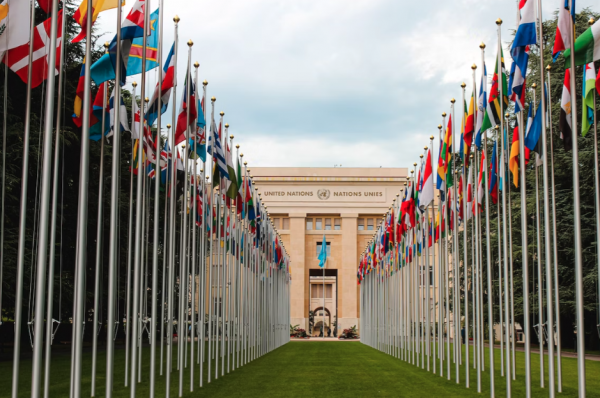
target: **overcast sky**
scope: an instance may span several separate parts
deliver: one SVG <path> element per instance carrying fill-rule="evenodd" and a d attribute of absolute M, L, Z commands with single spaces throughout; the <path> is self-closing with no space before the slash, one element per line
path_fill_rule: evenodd
<path fill-rule="evenodd" d="M 479 0 L 421 0 L 416 2 L 391 0 L 166 0 L 165 5 L 165 56 L 174 40 L 172 16 L 179 15 L 179 81 L 183 82 L 187 52 L 186 42 L 190 39 L 194 41 L 192 62 L 200 62 L 199 79 L 208 81 L 208 95 L 217 97 L 215 113 L 222 111 L 250 166 L 282 166 L 407 167 L 417 160 L 432 133 L 437 137 L 442 112 L 448 112 L 451 98 L 461 99 L 460 82 L 467 82 L 467 96 L 471 96 L 472 84 L 471 64 L 478 64 L 477 85 L 480 79 L 481 52 L 478 46 L 482 41 L 487 44 L 486 61 L 490 75 L 497 44 L 496 18 L 503 19 L 502 37 L 505 48 L 515 25 L 517 1 Z M 109 32 L 104 40 L 110 40 L 116 30 L 116 9 L 101 14 L 100 28 Z M 549 18 L 563 0 L 544 0 L 544 18 Z M 578 8 L 592 6 L 593 0 L 578 0 Z M 123 14 L 128 12 L 135 0 L 128 0 Z M 506 66 L 510 68 L 510 57 L 505 49 Z M 152 11 L 158 6 L 158 0 L 152 0 Z M 140 82 L 140 76 L 127 80 Z M 162 123 L 170 122 L 170 115 Z"/>

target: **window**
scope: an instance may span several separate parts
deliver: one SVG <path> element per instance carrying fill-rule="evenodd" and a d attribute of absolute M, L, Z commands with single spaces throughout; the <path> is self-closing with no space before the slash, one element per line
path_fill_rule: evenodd
<path fill-rule="evenodd" d="M 335 218 L 334 221 L 334 229 L 337 230 L 341 230 L 341 219 L 339 218 Z"/>
<path fill-rule="evenodd" d="M 290 226 L 290 222 L 289 218 L 283 218 L 282 221 L 282 229 L 285 230 L 289 230 Z"/>
<path fill-rule="evenodd" d="M 313 219 L 311 218 L 307 218 L 306 221 L 306 230 L 312 230 L 313 228 Z"/>
<path fill-rule="evenodd" d="M 360 231 L 364 230 L 364 218 L 358 218 L 358 230 Z"/>
<path fill-rule="evenodd" d="M 320 254 L 322 246 L 322 242 L 317 242 L 316 245 L 316 252 L 317 256 Z M 331 254 L 331 242 L 326 242 L 326 246 L 327 256 L 330 256 Z"/>
<path fill-rule="evenodd" d="M 313 284 L 312 287 L 312 298 L 323 298 L 323 285 L 321 284 Z"/>
<path fill-rule="evenodd" d="M 331 218 L 325 218 L 325 230 L 331 230 Z"/>
<path fill-rule="evenodd" d="M 318 230 L 322 230 L 322 219 L 320 218 L 316 218 L 315 221 L 315 229 Z"/>
<path fill-rule="evenodd" d="M 276 230 L 280 229 L 280 218 L 273 218 L 273 223 Z"/>
<path fill-rule="evenodd" d="M 374 219 L 372 218 L 368 218 L 367 221 L 367 230 L 374 230 Z"/>
<path fill-rule="evenodd" d="M 323 297 L 323 284 L 321 283 L 313 283 L 311 287 L 311 297 L 314 298 L 318 298 L 322 299 Z M 333 298 L 333 288 L 332 284 L 326 282 L 325 287 L 325 298 L 329 299 Z M 322 310 L 318 312 L 322 317 Z"/>

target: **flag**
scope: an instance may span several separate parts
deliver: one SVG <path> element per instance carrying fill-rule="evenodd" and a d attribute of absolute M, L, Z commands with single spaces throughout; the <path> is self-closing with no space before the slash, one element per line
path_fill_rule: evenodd
<path fill-rule="evenodd" d="M 88 10 L 88 0 L 83 0 L 73 16 L 75 20 L 81 27 L 81 31 L 72 41 L 73 43 L 77 43 L 83 40 L 86 36 L 88 16 L 87 12 Z M 94 24 L 100 12 L 112 9 L 117 8 L 118 4 L 118 0 L 92 0 L 92 25 Z M 38 2 L 43 9 L 48 13 L 53 0 L 38 0 Z M 121 4 L 125 5 L 125 1 L 123 0 Z"/>
<path fill-rule="evenodd" d="M 174 53 L 175 49 L 175 44 L 173 44 L 165 63 L 163 70 L 163 79 L 160 90 L 161 100 L 161 114 L 163 114 L 167 111 L 172 90 L 176 83 L 176 78 L 174 69 L 175 61 Z M 152 126 L 158 117 L 158 99 L 159 93 L 158 82 L 154 92 L 148 106 L 145 116 L 148 126 Z"/>
<path fill-rule="evenodd" d="M 228 174 L 226 182 L 226 196 L 234 201 L 237 197 L 239 187 L 235 169 L 232 159 L 231 148 L 228 141 L 226 136 L 225 138 L 226 154 L 226 158 Z M 230 200 L 226 203 L 230 204 Z"/>
<path fill-rule="evenodd" d="M 103 55 L 99 60 L 92 65 L 91 70 L 91 78 L 98 84 L 108 80 L 114 80 L 117 62 L 119 63 L 120 73 L 120 83 L 122 87 L 125 84 L 128 71 L 130 52 L 134 38 L 144 37 L 144 14 L 145 0 L 136 0 L 130 12 L 123 22 L 121 29 L 121 43 L 117 43 L 117 35 L 115 35 L 109 46 L 108 53 Z M 121 45 L 121 60 L 116 60 L 117 45 Z"/>
<path fill-rule="evenodd" d="M 481 163 L 479 171 L 478 186 L 478 198 L 477 203 L 480 209 L 483 205 L 483 200 L 485 191 L 485 179 L 484 174 L 487 173 L 487 166 L 485 158 L 485 151 L 481 151 Z"/>
<path fill-rule="evenodd" d="M 82 112 L 84 91 L 85 81 L 85 71 L 86 59 L 84 58 L 82 63 L 81 68 L 78 84 L 76 89 L 76 93 L 74 105 L 74 111 L 72 117 L 74 123 L 77 127 L 81 128 L 82 124 Z"/>
<path fill-rule="evenodd" d="M 473 215 L 473 211 L 472 211 L 474 199 L 473 192 L 473 168 L 469 167 L 468 173 L 467 190 L 467 212 L 465 218 L 465 220 L 469 220 L 472 216 Z"/>
<path fill-rule="evenodd" d="M 158 46 L 159 34 L 158 29 L 159 9 L 156 9 L 149 17 L 149 34 L 146 39 L 146 66 L 145 71 L 147 72 L 159 66 L 158 61 Z M 143 45 L 143 36 L 134 39 L 131 46 L 127 67 L 127 76 L 130 76 L 142 73 Z"/>
<path fill-rule="evenodd" d="M 440 161 L 438 167 L 438 173 L 441 177 L 446 183 L 446 187 L 449 188 L 453 186 L 452 167 L 451 168 L 452 160 L 452 124 L 451 115 L 449 115 L 448 123 L 442 148 L 440 156 Z"/>
<path fill-rule="evenodd" d="M 208 147 L 208 152 L 212 155 L 213 159 L 213 183 L 215 186 L 219 185 L 221 178 L 227 178 L 228 176 L 227 164 L 226 162 L 225 155 L 222 148 L 219 135 L 216 126 L 216 124 L 213 117 L 211 125 Z"/>
<path fill-rule="evenodd" d="M 480 90 L 478 98 L 477 109 L 477 113 L 476 134 L 475 143 L 477 148 L 481 150 L 482 146 L 481 137 L 482 139 L 482 128 L 484 117 L 485 112 L 487 104 L 487 73 L 485 63 L 483 69 L 483 74 L 481 78 Z"/>
<path fill-rule="evenodd" d="M 542 125 L 541 98 L 538 107 L 534 117 L 532 115 L 533 104 L 530 104 L 529 112 L 528 117 L 526 129 L 525 142 L 525 146 L 531 151 L 535 151 L 539 155 L 541 155 L 542 144 L 540 140 L 541 135 L 542 131 Z"/>
<path fill-rule="evenodd" d="M 431 154 L 431 149 L 429 149 L 427 155 L 423 178 L 423 184 L 420 197 L 419 198 L 419 207 L 424 210 L 433 200 L 434 196 L 433 179 L 431 161 L 432 163 Z"/>
<path fill-rule="evenodd" d="M 469 103 L 468 112 L 466 118 L 464 133 L 464 137 L 463 138 L 465 145 L 464 157 L 465 161 L 465 167 L 469 167 L 469 160 L 475 126 L 474 114 L 475 110 L 475 99 L 474 97 L 475 93 L 473 92 Z"/>
<path fill-rule="evenodd" d="M 109 100 L 110 122 L 110 131 L 107 136 L 109 137 L 113 135 L 115 130 L 115 98 L 116 86 L 113 90 Z M 120 110 L 119 114 L 120 124 L 120 132 L 130 131 L 129 126 L 127 112 L 122 96 L 120 99 Z"/>
<path fill-rule="evenodd" d="M 90 121 L 90 140 L 99 141 L 109 130 L 110 115 L 108 105 L 108 98 L 105 99 L 104 95 L 107 83 L 102 83 L 98 88 L 92 107 L 93 120 Z M 105 130 L 103 135 L 102 128 L 102 122 L 104 118 L 104 126 Z"/>
<path fill-rule="evenodd" d="M 466 120 L 468 116 L 468 109 L 466 101 L 464 101 L 463 108 L 463 113 L 461 123 L 460 145 L 459 152 L 460 157 L 463 162 L 465 158 L 464 155 L 465 155 L 467 150 L 465 145 L 464 136 L 466 124 Z"/>
<path fill-rule="evenodd" d="M 483 132 L 500 124 L 500 121 L 503 116 L 501 111 L 500 100 L 500 88 L 499 84 L 502 84 L 503 92 L 504 109 L 507 109 L 508 102 L 507 91 L 507 84 L 506 80 L 503 54 L 501 50 L 500 55 L 500 61 L 501 71 L 498 71 L 498 62 L 496 62 L 496 66 L 493 78 L 488 102 L 484 118 L 481 129 Z M 501 83 L 500 78 L 499 73 L 501 76 Z"/>
<path fill-rule="evenodd" d="M 588 28 L 583 34 L 578 37 L 574 44 L 574 53 L 575 63 L 578 67 L 595 61 L 600 59 L 600 24 L 597 20 L 593 25 Z M 566 49 L 564 52 L 565 64 L 566 69 L 570 68 L 571 64 L 570 55 L 570 49 Z"/>
<path fill-rule="evenodd" d="M 592 62 L 585 66 L 582 88 L 583 89 L 582 126 L 582 136 L 585 136 L 594 122 L 594 95 L 595 97 L 594 89 L 596 77 L 594 63 Z"/>
<path fill-rule="evenodd" d="M 60 51 L 62 44 L 62 29 L 58 28 L 62 25 L 63 13 L 61 9 L 58 14 L 57 27 L 57 37 L 56 48 L 48 49 L 49 45 L 51 33 L 51 29 L 52 17 L 37 26 L 34 30 L 33 45 L 33 60 L 29 60 L 29 43 L 8 50 L 3 61 L 14 72 L 21 78 L 23 82 L 27 83 L 29 67 L 30 63 L 32 67 L 31 88 L 39 86 L 47 77 L 49 68 L 48 61 L 50 55 L 50 51 L 56 51 L 55 73 L 59 73 L 60 61 Z M 29 26 L 29 21 L 26 25 Z"/>
<path fill-rule="evenodd" d="M 529 45 L 536 44 L 537 40 L 536 31 L 534 0 L 521 0 L 519 4 L 518 25 L 514 40 L 511 49 L 511 54 L 513 61 L 511 68 L 509 87 L 509 95 L 516 104 L 515 113 L 520 112 L 523 108 L 525 97 L 525 86 L 529 53 Z"/>
<path fill-rule="evenodd" d="M 28 44 L 30 40 L 30 21 L 31 17 L 30 12 L 30 2 L 21 0 L 5 0 L 0 6 L 0 55 L 4 52 L 21 46 L 27 44 L 27 56 L 28 54 Z"/>
<path fill-rule="evenodd" d="M 443 149 L 443 140 L 440 139 L 440 144 L 438 156 L 438 166 L 436 171 L 437 177 L 436 187 L 439 191 L 440 197 L 442 202 L 445 201 L 445 191 L 444 180 L 441 175 L 440 172 L 443 168 L 442 147 Z"/>
<path fill-rule="evenodd" d="M 497 162 L 498 142 L 497 139 L 494 143 L 492 154 L 491 165 L 490 179 L 489 186 L 489 192 L 491 197 L 494 204 L 498 204 L 498 166 Z"/>
<path fill-rule="evenodd" d="M 598 74 L 596 78 L 595 86 L 598 93 L 600 96 L 600 70 L 599 68 Z"/>
<path fill-rule="evenodd" d="M 186 80 L 185 80 L 180 108 L 180 112 L 178 116 L 175 135 L 175 145 L 177 145 L 189 138 L 186 133 L 193 123 L 197 116 L 195 96 L 195 87 L 190 70 L 188 70 L 186 74 Z M 189 89 L 189 119 L 188 116 L 188 87 Z"/>
<path fill-rule="evenodd" d="M 553 49 L 552 54 L 554 63 L 560 54 L 565 50 L 570 48 L 570 38 L 572 34 L 572 26 L 569 20 L 571 17 L 569 10 L 569 0 L 560 0 L 561 5 L 559 6 L 557 27 Z"/>
<path fill-rule="evenodd" d="M 561 107 L 559 119 L 560 137 L 563 141 L 564 148 L 568 151 L 572 149 L 572 120 L 571 103 L 570 80 L 570 69 L 566 69 L 561 100 Z"/>
<path fill-rule="evenodd" d="M 519 171 L 520 163 L 519 157 L 520 153 L 519 148 L 519 133 L 520 135 L 519 128 L 520 128 L 518 124 L 516 124 L 513 133 L 513 140 L 511 146 L 509 161 L 509 168 L 513 175 L 513 182 L 516 188 L 518 187 L 519 179 Z M 529 150 L 526 146 L 524 149 L 525 153 L 525 164 L 527 164 L 529 159 Z"/>

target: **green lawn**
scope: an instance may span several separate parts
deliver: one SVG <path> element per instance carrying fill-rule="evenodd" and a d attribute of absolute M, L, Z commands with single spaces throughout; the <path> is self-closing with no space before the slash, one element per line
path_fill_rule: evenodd
<path fill-rule="evenodd" d="M 212 397 L 308 397 L 312 396 L 337 397 L 409 396 L 421 397 L 477 396 L 475 372 L 471 371 L 471 389 L 464 388 L 464 365 L 461 369 L 461 385 L 456 385 L 454 378 L 454 365 L 451 369 L 452 381 L 440 377 L 357 342 L 292 342 L 217 380 L 205 385 L 202 389 L 196 386 L 194 394 L 189 392 L 189 370 L 184 373 L 184 396 L 206 395 Z M 69 351 L 54 353 L 52 365 L 51 397 L 68 396 L 70 367 Z M 563 397 L 576 396 L 576 359 L 563 358 Z M 600 397 L 600 362 L 587 361 L 587 397 Z M 129 389 L 123 387 L 124 351 L 117 349 L 115 367 L 115 396 L 129 396 Z M 517 351 L 517 380 L 513 382 L 513 395 L 517 397 L 524 396 L 524 354 Z M 0 362 L 0 396 L 8 396 L 11 383 L 11 361 Z M 148 396 L 149 351 L 146 347 L 143 360 L 142 383 L 138 384 L 137 396 Z M 31 365 L 30 360 L 23 360 L 21 368 L 21 397 L 29 396 Z M 532 355 L 532 376 L 534 384 L 533 396 L 547 396 L 549 391 L 539 388 L 539 356 Z M 84 354 L 84 375 L 83 397 L 90 395 L 91 354 Z M 103 351 L 99 356 L 99 370 L 97 396 L 104 396 L 104 379 L 105 357 Z M 505 396 L 505 379 L 499 376 L 499 350 L 496 350 L 496 396 Z M 164 376 L 157 376 L 156 396 L 164 396 L 165 391 Z M 483 396 L 489 396 L 489 375 L 485 372 L 482 376 Z M 176 397 L 178 389 L 178 372 L 173 372 L 171 396 Z M 198 368 L 196 367 L 195 385 L 198 383 Z"/>

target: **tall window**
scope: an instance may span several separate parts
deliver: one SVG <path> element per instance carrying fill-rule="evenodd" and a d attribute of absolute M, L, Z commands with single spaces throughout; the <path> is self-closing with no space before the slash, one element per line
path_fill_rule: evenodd
<path fill-rule="evenodd" d="M 322 219 L 320 218 L 316 218 L 315 221 L 315 228 L 316 230 L 320 230 L 324 229 L 322 227 Z"/>
<path fill-rule="evenodd" d="M 368 218 L 367 221 L 367 230 L 374 230 L 374 219 L 372 218 Z"/>
<path fill-rule="evenodd" d="M 334 221 L 334 229 L 337 230 L 341 230 L 341 219 L 339 218 L 335 218 Z"/>
<path fill-rule="evenodd" d="M 306 230 L 313 230 L 313 219 L 311 218 L 307 218 L 306 221 Z"/>
<path fill-rule="evenodd" d="M 361 231 L 365 229 L 364 227 L 364 223 L 365 219 L 363 218 L 358 218 L 358 222 L 357 220 L 358 226 L 358 230 Z"/>
<path fill-rule="evenodd" d="M 331 218 L 325 218 L 325 230 L 331 230 L 332 225 L 331 224 L 331 220 L 332 222 Z"/>
<path fill-rule="evenodd" d="M 290 219 L 288 218 L 283 218 L 282 221 L 282 229 L 285 230 L 289 230 L 290 226 Z"/>
<path fill-rule="evenodd" d="M 273 218 L 273 222 L 275 229 L 279 230 L 280 228 L 280 220 L 282 219 L 278 218 Z"/>
<path fill-rule="evenodd" d="M 317 242 L 316 245 L 316 252 L 317 256 L 320 254 L 322 246 L 322 242 Z M 327 255 L 330 256 L 331 254 L 331 242 L 326 242 L 326 247 Z"/>

